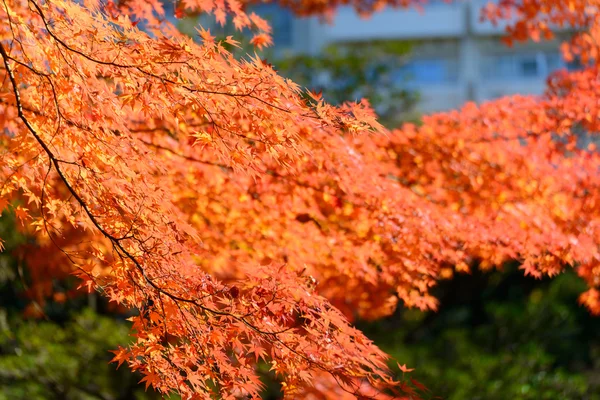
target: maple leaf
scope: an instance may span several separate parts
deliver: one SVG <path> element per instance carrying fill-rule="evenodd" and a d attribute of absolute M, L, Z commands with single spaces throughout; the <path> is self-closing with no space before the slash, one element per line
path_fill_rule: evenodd
<path fill-rule="evenodd" d="M 228 44 L 238 48 L 241 48 L 240 43 L 239 41 L 233 39 L 233 38 L 231 35 L 226 37 L 225 42 Z"/>
<path fill-rule="evenodd" d="M 249 352 L 254 354 L 255 358 L 255 360 L 257 363 L 259 359 L 266 359 L 267 352 L 266 351 L 263 347 L 259 345 L 251 344 L 249 348 Z"/>
<path fill-rule="evenodd" d="M 308 95 L 317 103 L 322 101 L 322 90 L 318 91 L 320 92 L 309 91 L 311 90 L 307 91 Z"/>
<path fill-rule="evenodd" d="M 14 210 L 16 217 L 18 218 L 22 225 L 24 225 L 26 220 L 30 218 L 30 216 L 27 208 L 21 206 L 17 206 Z"/>
<path fill-rule="evenodd" d="M 129 357 L 129 355 L 125 349 L 124 348 L 120 348 L 117 350 L 111 350 L 111 352 L 115 354 L 115 358 L 114 356 L 111 362 L 117 362 L 117 368 L 121 366 L 122 363 L 126 361 Z"/>
<path fill-rule="evenodd" d="M 253 11 L 249 16 L 250 19 L 255 26 L 256 26 L 258 30 L 266 33 L 270 33 L 271 31 L 271 27 L 267 21 L 255 13 Z"/>
<path fill-rule="evenodd" d="M 407 369 L 406 364 L 399 365 L 401 364 L 397 363 L 398 368 L 404 373 L 410 372 L 414 371 L 414 369 L 408 368 Z"/>
<path fill-rule="evenodd" d="M 161 381 L 161 379 L 159 375 L 155 373 L 151 372 L 146 372 L 144 376 L 139 382 L 140 383 L 145 383 L 145 390 L 147 390 L 151 385 L 154 386 L 158 386 L 158 385 Z"/>
<path fill-rule="evenodd" d="M 198 28 L 196 28 L 196 30 L 199 34 L 200 37 L 204 43 L 209 44 L 214 44 L 215 42 L 215 37 L 210 34 L 210 30 L 207 30 L 202 27 Z"/>
<path fill-rule="evenodd" d="M 259 50 L 265 47 L 272 45 L 273 43 L 271 36 L 265 33 L 260 33 L 262 34 L 257 34 L 252 37 L 250 41 L 250 43 L 258 48 Z"/>

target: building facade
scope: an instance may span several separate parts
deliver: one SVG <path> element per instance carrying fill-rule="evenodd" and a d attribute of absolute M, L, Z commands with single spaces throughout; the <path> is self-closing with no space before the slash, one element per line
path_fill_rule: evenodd
<path fill-rule="evenodd" d="M 399 85 L 408 85 L 420 93 L 419 111 L 426 112 L 446 110 L 459 107 L 467 101 L 480 102 L 512 94 L 541 94 L 544 90 L 546 78 L 555 70 L 574 67 L 562 59 L 559 49 L 560 42 L 569 32 L 557 32 L 558 39 L 547 42 L 518 44 L 510 48 L 500 42 L 506 25 L 495 25 L 480 20 L 481 10 L 488 0 L 460 0 L 449 3 L 439 0 L 431 0 L 422 11 L 414 9 L 387 9 L 373 15 L 367 19 L 361 19 L 352 8 L 341 8 L 329 25 L 314 18 L 302 19 L 294 18 L 289 12 L 274 5 L 262 5 L 257 11 L 271 20 L 274 26 L 275 47 L 284 48 L 295 52 L 318 53 L 323 46 L 334 43 L 356 43 L 385 40 L 405 40 L 414 43 L 413 51 L 409 62 L 402 70 L 397 72 L 395 82 Z"/>

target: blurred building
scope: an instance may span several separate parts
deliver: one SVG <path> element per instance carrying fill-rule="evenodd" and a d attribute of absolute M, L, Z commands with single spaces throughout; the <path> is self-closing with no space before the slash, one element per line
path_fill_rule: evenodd
<path fill-rule="evenodd" d="M 562 59 L 559 49 L 560 39 L 549 42 L 519 44 L 509 49 L 500 40 L 506 25 L 495 26 L 488 22 L 480 22 L 481 8 L 489 1 L 485 0 L 459 0 L 449 4 L 441 0 L 430 0 L 421 12 L 414 9 L 387 9 L 363 20 L 350 8 L 343 8 L 338 11 L 331 24 L 322 23 L 316 19 L 297 19 L 288 11 L 271 4 L 259 5 L 256 11 L 271 20 L 274 30 L 275 48 L 285 48 L 291 51 L 317 54 L 323 46 L 334 43 L 355 43 L 385 40 L 405 40 L 415 43 L 409 63 L 395 74 L 394 81 L 399 85 L 407 85 L 417 90 L 421 96 L 419 110 L 425 112 L 455 108 L 470 100 L 479 102 L 517 93 L 524 94 L 541 94 L 545 86 L 545 80 L 551 72 L 561 68 L 572 68 Z M 569 32 L 557 32 L 559 37 L 565 37 Z"/>

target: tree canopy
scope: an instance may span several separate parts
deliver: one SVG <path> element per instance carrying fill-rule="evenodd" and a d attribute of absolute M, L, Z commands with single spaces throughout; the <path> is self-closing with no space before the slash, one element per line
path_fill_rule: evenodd
<path fill-rule="evenodd" d="M 551 36 L 550 26 L 568 24 L 582 29 L 564 49 L 587 64 L 581 71 L 555 73 L 542 97 L 515 96 L 423 118 L 423 123 L 389 131 L 379 124 L 367 101 L 331 106 L 278 74 L 256 55 L 236 59 L 223 45 L 237 45 L 233 36 L 217 42 L 208 30 L 198 28 L 199 42 L 181 34 L 167 21 L 160 1 L 5 0 L 0 8 L 0 75 L 1 175 L 0 209 L 15 213 L 22 231 L 37 241 L 22 253 L 31 273 L 30 298 L 40 305 L 53 294 L 52 279 L 77 274 L 83 290 L 96 290 L 120 306 L 139 310 L 131 319 L 134 343 L 116 351 L 115 360 L 143 373 L 146 384 L 163 393 L 178 393 L 184 398 L 260 396 L 256 362 L 264 360 L 277 375 L 287 396 L 372 397 L 413 396 L 418 383 L 396 382 L 387 369 L 386 355 L 349 323 L 356 318 L 376 319 L 391 313 L 400 301 L 404 306 L 435 310 L 437 303 L 428 290 L 451 271 L 498 267 L 508 260 L 519 260 L 526 275 L 555 275 L 572 266 L 590 285 L 580 300 L 595 314 L 600 313 L 599 156 L 593 144 L 598 122 L 598 3 L 587 0 L 502 1 L 485 11 L 489 19 L 516 17 L 507 35 L 516 40 Z M 253 44 L 259 47 L 270 44 L 269 25 L 236 0 L 178 2 L 175 15 L 209 11 L 220 23 L 230 18 L 236 27 L 254 30 Z M 300 15 L 318 14 L 326 17 L 340 5 L 350 4 L 364 14 L 389 6 L 408 6 L 410 1 L 349 2 L 281 1 Z"/>

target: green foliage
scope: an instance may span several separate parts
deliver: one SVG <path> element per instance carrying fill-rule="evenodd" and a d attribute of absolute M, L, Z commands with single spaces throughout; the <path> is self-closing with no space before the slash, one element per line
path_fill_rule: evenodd
<path fill-rule="evenodd" d="M 505 272 L 482 273 L 476 272 L 471 276 L 460 276 L 441 285 L 438 291 L 442 299 L 442 307 L 438 313 L 424 313 L 414 310 L 402 310 L 394 317 L 364 327 L 383 349 L 415 370 L 412 375 L 430 389 L 433 394 L 449 400 L 468 399 L 600 399 L 600 362 L 596 361 L 600 350 L 600 341 L 597 334 L 600 328 L 600 322 L 577 304 L 577 296 L 585 286 L 574 273 L 566 273 L 552 280 L 537 281 L 523 277 L 512 267 Z"/>
<path fill-rule="evenodd" d="M 46 321 L 24 320 L 14 320 L 9 323 L 4 312 L 0 336 L 0 400 L 25 399 L 31 400 L 54 399 L 148 399 L 153 397 L 143 393 L 143 389 L 136 384 L 139 378 L 124 370 L 115 371 L 115 365 L 108 363 L 113 356 L 107 351 L 125 343 L 128 333 L 127 326 L 113 318 L 100 316 L 88 309 L 77 314 L 67 323 L 63 325 Z"/>
<path fill-rule="evenodd" d="M 62 305 L 50 301 L 43 307 L 44 319 L 23 319 L 23 311 L 28 302 L 24 293 L 27 288 L 27 269 L 20 261 L 15 249 L 30 240 L 19 232 L 13 215 L 5 212 L 0 220 L 0 235 L 5 241 L 5 251 L 0 254 L 0 339 L 0 400 L 142 400 L 159 399 L 153 392 L 144 393 L 143 386 L 136 384 L 141 378 L 124 367 L 116 371 L 116 365 L 109 363 L 113 356 L 109 351 L 128 343 L 129 325 L 118 315 L 102 315 L 86 306 L 88 302 L 85 296 Z"/>

